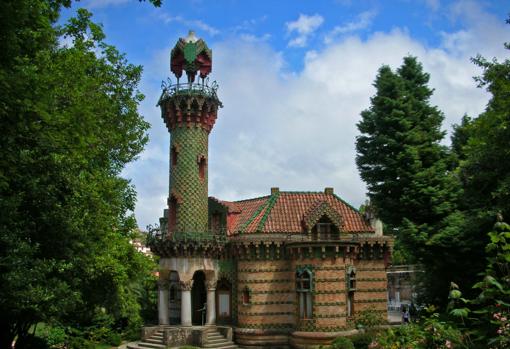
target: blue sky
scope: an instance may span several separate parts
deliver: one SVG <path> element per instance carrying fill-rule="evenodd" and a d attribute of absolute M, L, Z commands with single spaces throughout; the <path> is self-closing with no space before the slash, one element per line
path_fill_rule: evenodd
<path fill-rule="evenodd" d="M 384 63 L 396 69 L 408 53 L 417 56 L 431 76 L 430 84 L 436 91 L 431 101 L 445 113 L 444 129 L 448 131 L 466 113 L 474 117 L 484 109 L 489 96 L 475 85 L 472 77 L 481 73 L 469 60 L 479 53 L 486 57 L 509 58 L 502 42 L 510 41 L 510 25 L 504 25 L 510 9 L 508 1 L 428 0 L 357 1 L 349 0 L 300 1 L 266 0 L 252 1 L 230 0 L 165 1 L 161 9 L 133 0 L 82 0 L 63 13 L 62 21 L 71 16 L 78 7 L 86 7 L 92 12 L 95 21 L 103 24 L 108 41 L 126 54 L 129 62 L 145 66 L 140 89 L 147 96 L 139 110 L 151 124 L 150 142 L 137 161 L 126 168 L 123 175 L 131 179 L 138 192 L 138 201 L 135 213 L 141 228 L 156 222 L 161 215 L 168 195 L 168 151 L 169 137 L 156 106 L 162 80 L 169 76 L 169 54 L 177 39 L 192 29 L 213 49 L 213 70 L 211 77 L 219 82 L 219 96 L 224 105 L 210 137 L 209 160 L 209 195 L 228 200 L 241 199 L 268 194 L 273 185 L 285 190 L 317 191 L 332 186 L 339 195 L 356 207 L 365 200 L 365 187 L 356 170 L 354 146 L 360 112 L 367 107 L 374 92 L 372 85 L 377 69 Z"/>

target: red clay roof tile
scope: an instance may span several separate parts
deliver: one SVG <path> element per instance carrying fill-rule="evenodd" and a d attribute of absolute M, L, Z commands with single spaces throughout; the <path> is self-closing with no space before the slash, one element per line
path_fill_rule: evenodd
<path fill-rule="evenodd" d="M 237 216 L 236 219 L 229 220 L 232 222 L 228 228 L 231 233 L 252 233 L 256 232 L 267 233 L 303 233 L 303 218 L 307 211 L 308 211 L 319 202 L 326 202 L 342 217 L 343 225 L 343 231 L 348 232 L 372 232 L 373 229 L 360 213 L 335 195 L 326 194 L 321 192 L 280 192 L 271 196 L 266 196 L 252 199 L 233 202 L 222 202 L 228 207 L 235 207 L 241 213 L 230 213 Z M 274 202 L 269 202 L 272 197 Z"/>

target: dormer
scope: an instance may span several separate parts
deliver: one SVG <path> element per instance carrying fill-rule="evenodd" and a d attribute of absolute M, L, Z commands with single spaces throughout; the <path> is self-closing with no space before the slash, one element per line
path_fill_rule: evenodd
<path fill-rule="evenodd" d="M 317 240 L 338 240 L 340 236 L 340 233 L 343 229 L 343 220 L 339 213 L 335 210 L 325 201 L 318 201 L 303 215 L 303 225 L 306 233 L 312 236 L 312 239 Z"/>

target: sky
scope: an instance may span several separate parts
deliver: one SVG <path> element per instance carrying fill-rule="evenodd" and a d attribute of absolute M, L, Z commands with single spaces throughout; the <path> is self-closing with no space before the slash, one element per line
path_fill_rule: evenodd
<path fill-rule="evenodd" d="M 472 80 L 482 71 L 470 61 L 479 54 L 487 58 L 509 59 L 503 43 L 510 40 L 510 25 L 505 24 L 510 8 L 508 1 L 440 0 L 315 0 L 214 0 L 164 1 L 160 8 L 133 0 L 81 0 L 62 13 L 63 22 L 81 6 L 93 12 L 93 20 L 103 25 L 107 42 L 125 53 L 129 62 L 143 66 L 144 72 L 139 88 L 146 98 L 140 105 L 139 111 L 151 125 L 148 144 L 137 160 L 127 166 L 121 175 L 130 179 L 138 194 L 135 216 L 141 229 L 158 222 L 168 198 L 169 135 L 156 104 L 161 93 L 161 82 L 169 77 L 175 82 L 169 69 L 169 54 L 177 40 L 192 30 L 213 50 L 213 66 L 210 78 L 219 84 L 218 95 L 224 106 L 218 113 L 218 118 L 209 138 L 209 195 L 224 200 L 236 200 L 268 195 L 272 186 L 287 191 L 322 191 L 326 187 L 334 187 L 335 193 L 357 208 L 366 200 L 366 186 L 360 178 L 355 163 L 355 143 L 360 112 L 370 106 L 370 98 L 376 92 L 372 85 L 379 68 L 384 64 L 397 69 L 406 55 L 416 56 L 430 76 L 430 86 L 436 90 L 430 101 L 444 113 L 443 129 L 449 134 L 443 143 L 448 144 L 453 123 L 459 123 L 464 114 L 475 117 L 484 110 L 490 96 Z"/>

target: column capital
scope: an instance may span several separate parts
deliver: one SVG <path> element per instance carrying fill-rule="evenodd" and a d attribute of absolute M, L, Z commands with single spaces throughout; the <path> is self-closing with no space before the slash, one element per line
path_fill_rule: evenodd
<path fill-rule="evenodd" d="M 163 290 L 168 290 L 170 285 L 169 284 L 169 280 L 164 279 L 160 279 L 157 281 L 158 289 Z"/>
<path fill-rule="evenodd" d="M 217 280 L 209 280 L 207 281 L 206 282 L 206 286 L 207 290 L 212 291 L 214 291 L 216 288 L 217 284 Z"/>
<path fill-rule="evenodd" d="M 190 280 L 185 281 L 181 281 L 179 282 L 181 290 L 182 291 L 191 291 L 193 283 L 194 280 L 192 279 Z"/>

